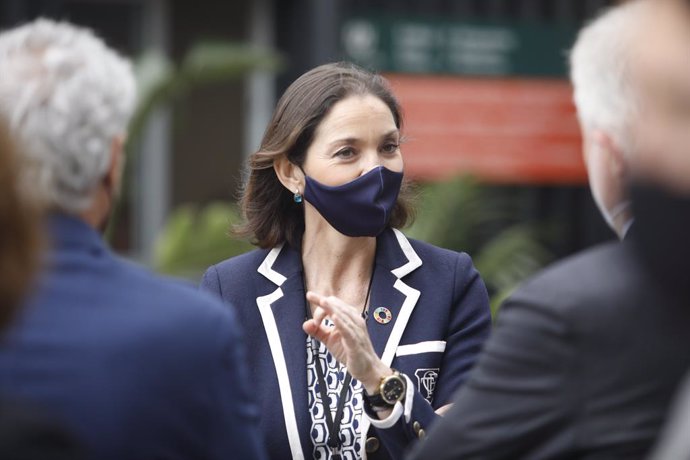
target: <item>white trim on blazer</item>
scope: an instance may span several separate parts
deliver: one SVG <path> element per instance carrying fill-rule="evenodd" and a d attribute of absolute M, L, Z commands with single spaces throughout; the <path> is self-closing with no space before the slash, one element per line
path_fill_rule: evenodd
<path fill-rule="evenodd" d="M 283 247 L 282 245 L 271 250 L 256 270 L 279 287 L 273 293 L 256 299 L 267 335 L 278 378 L 286 429 L 293 459 L 304 459 L 299 433 L 297 427 L 294 405 L 289 378 L 285 362 L 285 358 L 273 313 L 270 305 L 284 296 L 283 291 L 280 287 L 287 279 L 284 275 L 274 270 L 273 265 L 277 259 Z M 422 261 L 402 232 L 393 228 L 394 233 L 407 262 L 403 265 L 390 271 L 397 278 L 393 287 L 404 295 L 405 299 L 387 342 L 381 359 L 388 367 L 392 363 L 401 338 L 414 308 L 420 296 L 420 292 L 404 283 L 401 279 L 422 265 Z M 388 417 L 383 423 L 393 426 L 402 414 L 409 420 L 412 409 L 412 398 L 408 397 L 402 411 L 399 410 L 395 417 Z M 361 426 L 361 452 L 363 460 L 367 458 L 365 448 L 367 433 L 371 423 L 368 417 L 363 416 Z"/>
<path fill-rule="evenodd" d="M 279 286 L 272 294 L 256 298 L 256 302 L 263 322 L 277 375 L 281 400 L 287 435 L 293 459 L 298 460 L 304 460 L 304 456 L 298 430 L 289 376 L 276 322 L 270 305 L 284 296 L 281 286 L 288 279 L 283 275 L 273 270 L 272 266 L 283 248 L 283 244 L 271 250 L 259 267 L 257 271 Z"/>
<path fill-rule="evenodd" d="M 396 354 L 397 357 L 406 356 L 416 354 L 435 352 L 444 352 L 446 347 L 446 341 L 426 341 L 413 344 L 399 346 L 397 349 Z"/>

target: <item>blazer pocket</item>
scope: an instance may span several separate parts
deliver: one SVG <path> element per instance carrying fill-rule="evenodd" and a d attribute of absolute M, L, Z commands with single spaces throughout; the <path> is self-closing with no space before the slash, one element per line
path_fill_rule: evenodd
<path fill-rule="evenodd" d="M 436 385 L 441 369 L 441 365 L 446 345 L 446 341 L 426 341 L 412 344 L 398 346 L 396 353 L 396 363 L 399 367 L 398 369 L 405 373 L 415 385 L 415 389 L 432 405 Z"/>

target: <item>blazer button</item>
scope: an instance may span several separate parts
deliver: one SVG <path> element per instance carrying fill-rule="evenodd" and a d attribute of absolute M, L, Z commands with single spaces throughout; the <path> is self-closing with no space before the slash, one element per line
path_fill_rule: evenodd
<path fill-rule="evenodd" d="M 379 449 L 380 445 L 378 438 L 374 437 L 368 437 L 365 444 L 365 449 L 367 453 L 373 453 L 377 451 Z"/>
<path fill-rule="evenodd" d="M 415 421 L 412 426 L 413 426 L 413 429 L 416 435 L 418 435 L 421 428 L 421 426 L 419 422 L 417 421 Z"/>
<path fill-rule="evenodd" d="M 425 438 L 426 434 L 424 429 L 420 429 L 418 433 L 417 434 L 419 439 L 423 439 Z"/>

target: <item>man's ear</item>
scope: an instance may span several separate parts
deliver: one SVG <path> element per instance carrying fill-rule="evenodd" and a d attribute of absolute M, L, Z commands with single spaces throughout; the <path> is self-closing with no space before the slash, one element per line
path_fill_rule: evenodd
<path fill-rule="evenodd" d="M 273 165 L 275 171 L 278 178 L 283 185 L 285 187 L 292 193 L 298 192 L 303 194 L 304 188 L 305 176 L 301 169 L 296 165 L 288 160 L 288 158 L 284 155 L 282 155 L 275 159 Z"/>
<path fill-rule="evenodd" d="M 120 189 L 125 162 L 124 148 L 125 142 L 125 137 L 123 134 L 112 139 L 110 153 L 110 165 L 106 174 L 106 181 L 110 186 L 114 194 L 117 195 Z"/>
<path fill-rule="evenodd" d="M 625 153 L 621 147 L 609 134 L 602 130 L 595 130 L 592 134 L 592 139 L 600 153 L 601 154 L 605 155 L 606 163 L 607 167 L 612 175 L 621 179 L 626 177 L 628 170 L 627 159 Z"/>

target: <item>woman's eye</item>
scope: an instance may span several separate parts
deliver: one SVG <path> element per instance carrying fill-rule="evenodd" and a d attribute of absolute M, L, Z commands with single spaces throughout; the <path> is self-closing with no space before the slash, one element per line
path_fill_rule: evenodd
<path fill-rule="evenodd" d="M 334 155 L 341 158 L 349 158 L 354 157 L 355 153 L 354 149 L 350 148 L 345 148 L 340 150 Z"/>
<path fill-rule="evenodd" d="M 382 151 L 385 153 L 394 153 L 398 150 L 399 146 L 399 144 L 395 143 L 387 143 L 382 147 Z"/>

